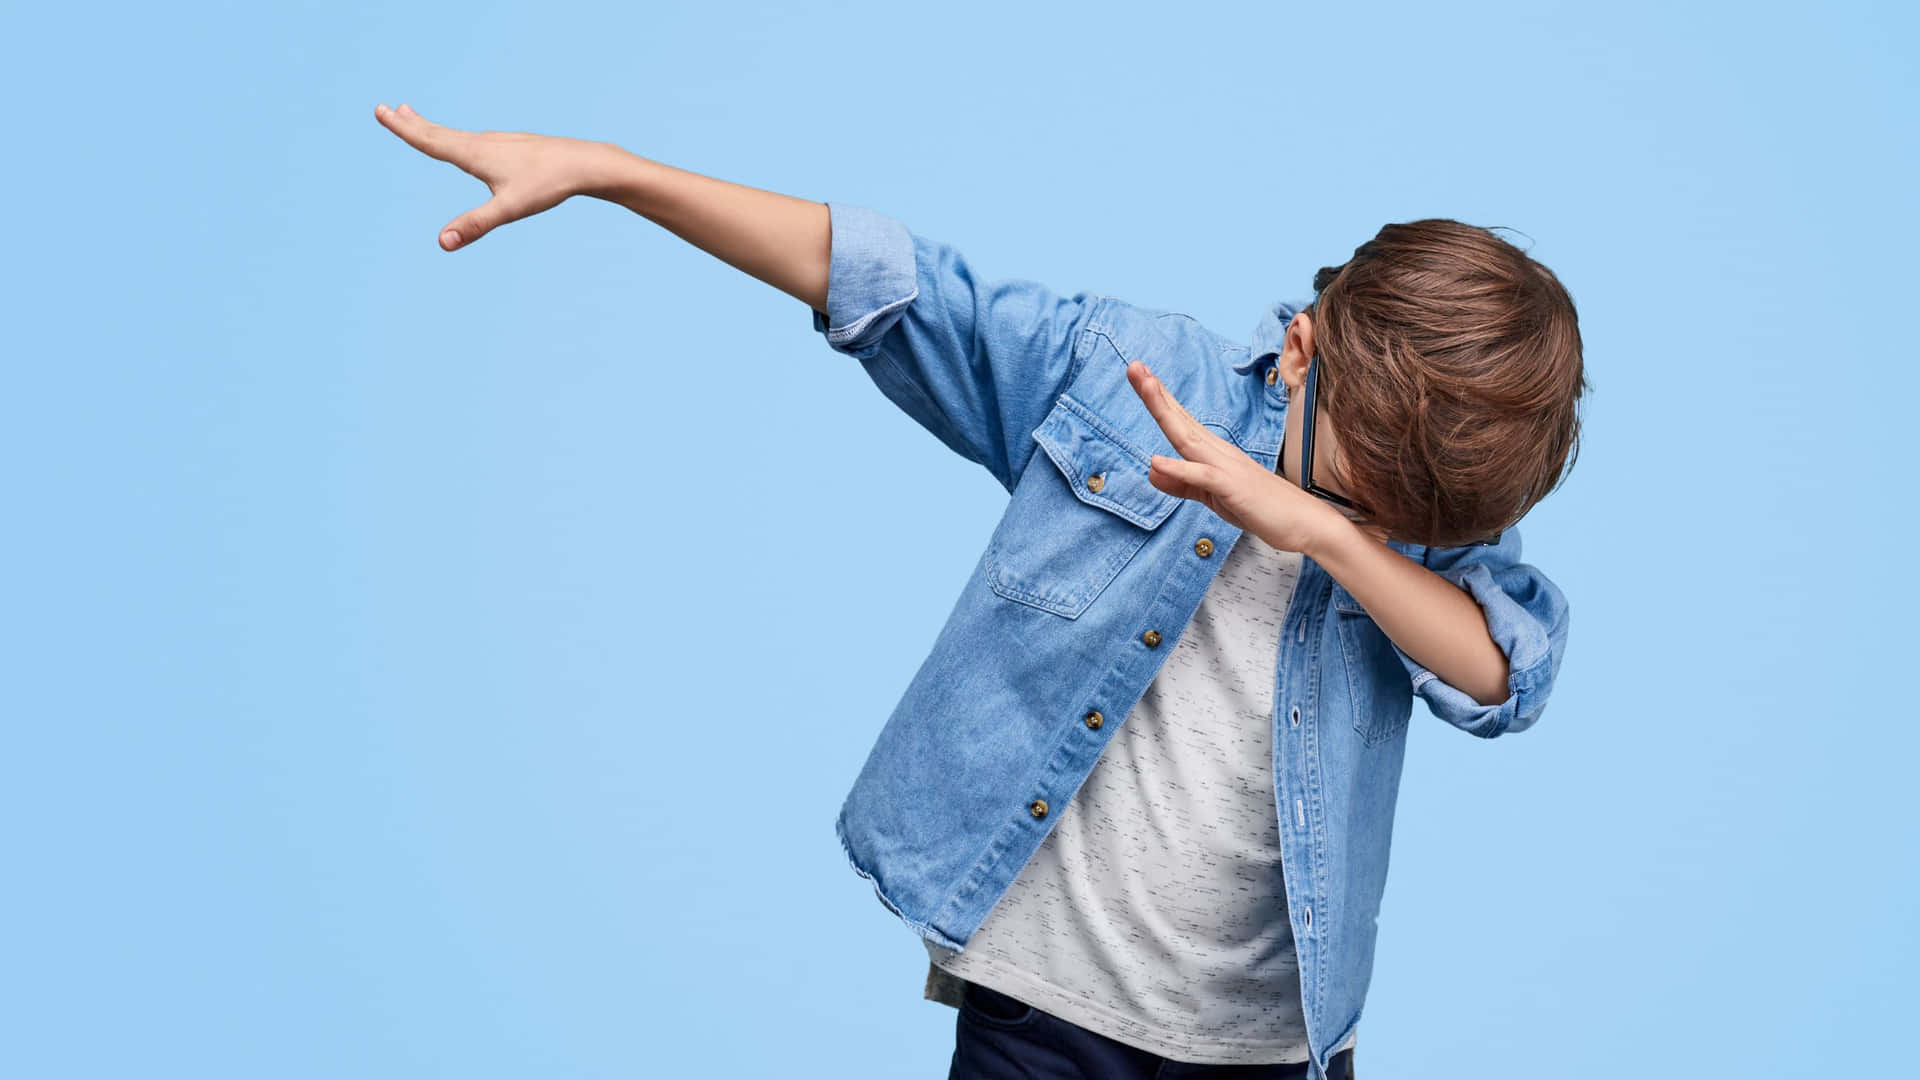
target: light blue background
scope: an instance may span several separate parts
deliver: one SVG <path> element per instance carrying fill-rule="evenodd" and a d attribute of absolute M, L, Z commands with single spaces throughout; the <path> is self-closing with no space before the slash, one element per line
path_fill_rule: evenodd
<path fill-rule="evenodd" d="M 925 952 L 844 863 L 830 823 L 875 734 L 926 651 L 1005 502 L 1000 488 L 908 420 L 812 331 L 807 308 L 612 204 L 579 198 L 449 255 L 434 238 L 485 186 L 399 142 L 372 115 L 381 100 L 451 125 L 602 138 L 679 167 L 809 198 L 867 204 L 961 247 L 981 270 L 1183 310 L 1235 337 L 1387 222 L 1434 215 L 1514 228 L 1576 297 L 1594 392 L 1573 477 L 1525 521 L 1526 557 L 1556 577 L 1574 609 L 1569 658 L 1539 728 L 1483 743 L 1416 712 L 1358 1069 L 1370 1078 L 1886 1075 L 1905 1071 L 1919 952 L 1908 451 L 1915 394 L 1916 31 L 1911 5 L 904 5 L 346 5 L 339 3 L 8 9 L 5 294 L 4 940 L 0 1073 L 20 1077 L 944 1077 L 955 1013 L 920 997 Z"/>

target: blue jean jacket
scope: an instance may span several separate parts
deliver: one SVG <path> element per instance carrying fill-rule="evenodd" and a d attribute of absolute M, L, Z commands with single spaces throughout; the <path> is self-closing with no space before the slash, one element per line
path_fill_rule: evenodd
<path fill-rule="evenodd" d="M 1149 482 L 1149 454 L 1176 454 L 1124 374 L 1130 359 L 1144 360 L 1198 421 L 1273 469 L 1288 409 L 1285 382 L 1265 379 L 1299 301 L 1272 304 L 1246 344 L 1214 334 L 1189 316 L 1086 292 L 1064 297 L 1028 280 L 980 281 L 961 253 L 871 209 L 829 202 L 832 237 L 827 312 L 811 318 L 832 348 L 855 358 L 884 395 L 958 454 L 985 467 L 1012 496 L 954 607 L 859 771 L 835 824 L 849 862 L 892 912 L 923 937 L 960 950 L 1049 831 L 1178 640 L 1240 531 L 1202 504 L 1162 492 Z M 1322 1080 L 1329 1056 L 1352 1042 L 1369 981 L 1412 696 L 1454 727 L 1484 738 L 1525 730 L 1540 718 L 1564 653 L 1569 609 L 1558 587 L 1521 557 L 1520 532 L 1511 526 L 1496 545 L 1437 549 L 1392 541 L 1389 546 L 1469 591 L 1510 664 L 1509 697 L 1484 706 L 1398 649 L 1340 583 L 1307 557 L 1283 621 L 1274 695 L 1273 766 L 1286 894 L 1296 944 L 1314 1080 Z"/>

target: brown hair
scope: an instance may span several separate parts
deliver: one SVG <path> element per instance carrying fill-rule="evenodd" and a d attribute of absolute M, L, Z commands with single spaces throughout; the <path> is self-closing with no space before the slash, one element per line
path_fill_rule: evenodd
<path fill-rule="evenodd" d="M 1316 410 L 1326 412 L 1345 458 L 1342 484 L 1393 537 L 1433 546 L 1456 546 L 1497 535 L 1560 485 L 1577 458 L 1580 423 L 1576 402 L 1587 390 L 1575 304 L 1556 274 L 1489 229 L 1442 217 L 1386 225 L 1344 264 L 1321 268 L 1312 279 L 1317 299 L 1309 308 L 1321 361 L 1316 377 Z"/>

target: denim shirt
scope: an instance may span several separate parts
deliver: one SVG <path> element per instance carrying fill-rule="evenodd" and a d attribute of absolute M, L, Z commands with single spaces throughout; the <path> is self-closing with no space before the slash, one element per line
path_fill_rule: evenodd
<path fill-rule="evenodd" d="M 858 772 L 834 825 L 853 871 L 870 880 L 881 903 L 924 938 L 960 951 L 1054 824 L 1179 638 L 1240 531 L 1201 503 L 1162 492 L 1148 481 L 1150 454 L 1177 454 L 1124 374 L 1129 360 L 1144 360 L 1197 420 L 1273 470 L 1289 406 L 1284 381 L 1266 379 L 1299 301 L 1271 304 L 1246 343 L 1218 336 L 1184 313 L 1140 307 L 1101 293 L 1058 294 L 1027 280 L 980 280 L 961 252 L 868 208 L 829 202 L 832 233 L 827 311 L 811 319 L 833 349 L 855 358 L 883 394 L 954 451 L 988 470 L 1011 497 L 950 614 Z M 1557 586 L 1521 558 L 1520 530 L 1510 526 L 1496 545 L 1441 548 L 1391 541 L 1389 547 L 1462 587 L 1479 605 L 1510 669 L 1507 699 L 1484 706 L 1401 651 L 1343 586 L 1309 557 L 1284 616 L 1274 687 L 1273 770 L 1286 894 L 1296 944 L 1314 1080 L 1323 1080 L 1329 1056 L 1352 1042 L 1370 978 L 1393 816 L 1414 695 L 1442 721 L 1484 739 L 1524 730 L 1539 720 L 1564 655 L 1569 607 Z"/>

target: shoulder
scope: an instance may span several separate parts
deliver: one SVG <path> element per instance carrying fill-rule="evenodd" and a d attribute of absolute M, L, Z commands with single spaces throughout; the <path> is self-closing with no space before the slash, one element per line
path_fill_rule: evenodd
<path fill-rule="evenodd" d="M 1237 432 L 1244 424 L 1245 392 L 1234 384 L 1243 378 L 1232 367 L 1247 354 L 1247 347 L 1211 330 L 1186 312 L 1137 304 L 1114 296 L 1102 295 L 1092 309 L 1076 344 L 1075 374 L 1063 391 L 1097 414 L 1114 420 L 1116 425 L 1133 432 L 1154 423 L 1126 375 L 1128 365 L 1135 360 L 1145 363 L 1199 421 Z"/>
<path fill-rule="evenodd" d="M 1188 312 L 1139 304 L 1105 294 L 1093 310 L 1087 326 L 1088 330 L 1109 336 L 1122 346 L 1131 345 L 1143 349 L 1178 349 L 1184 351 L 1223 352 L 1244 347 L 1246 343 L 1211 330 Z"/>

